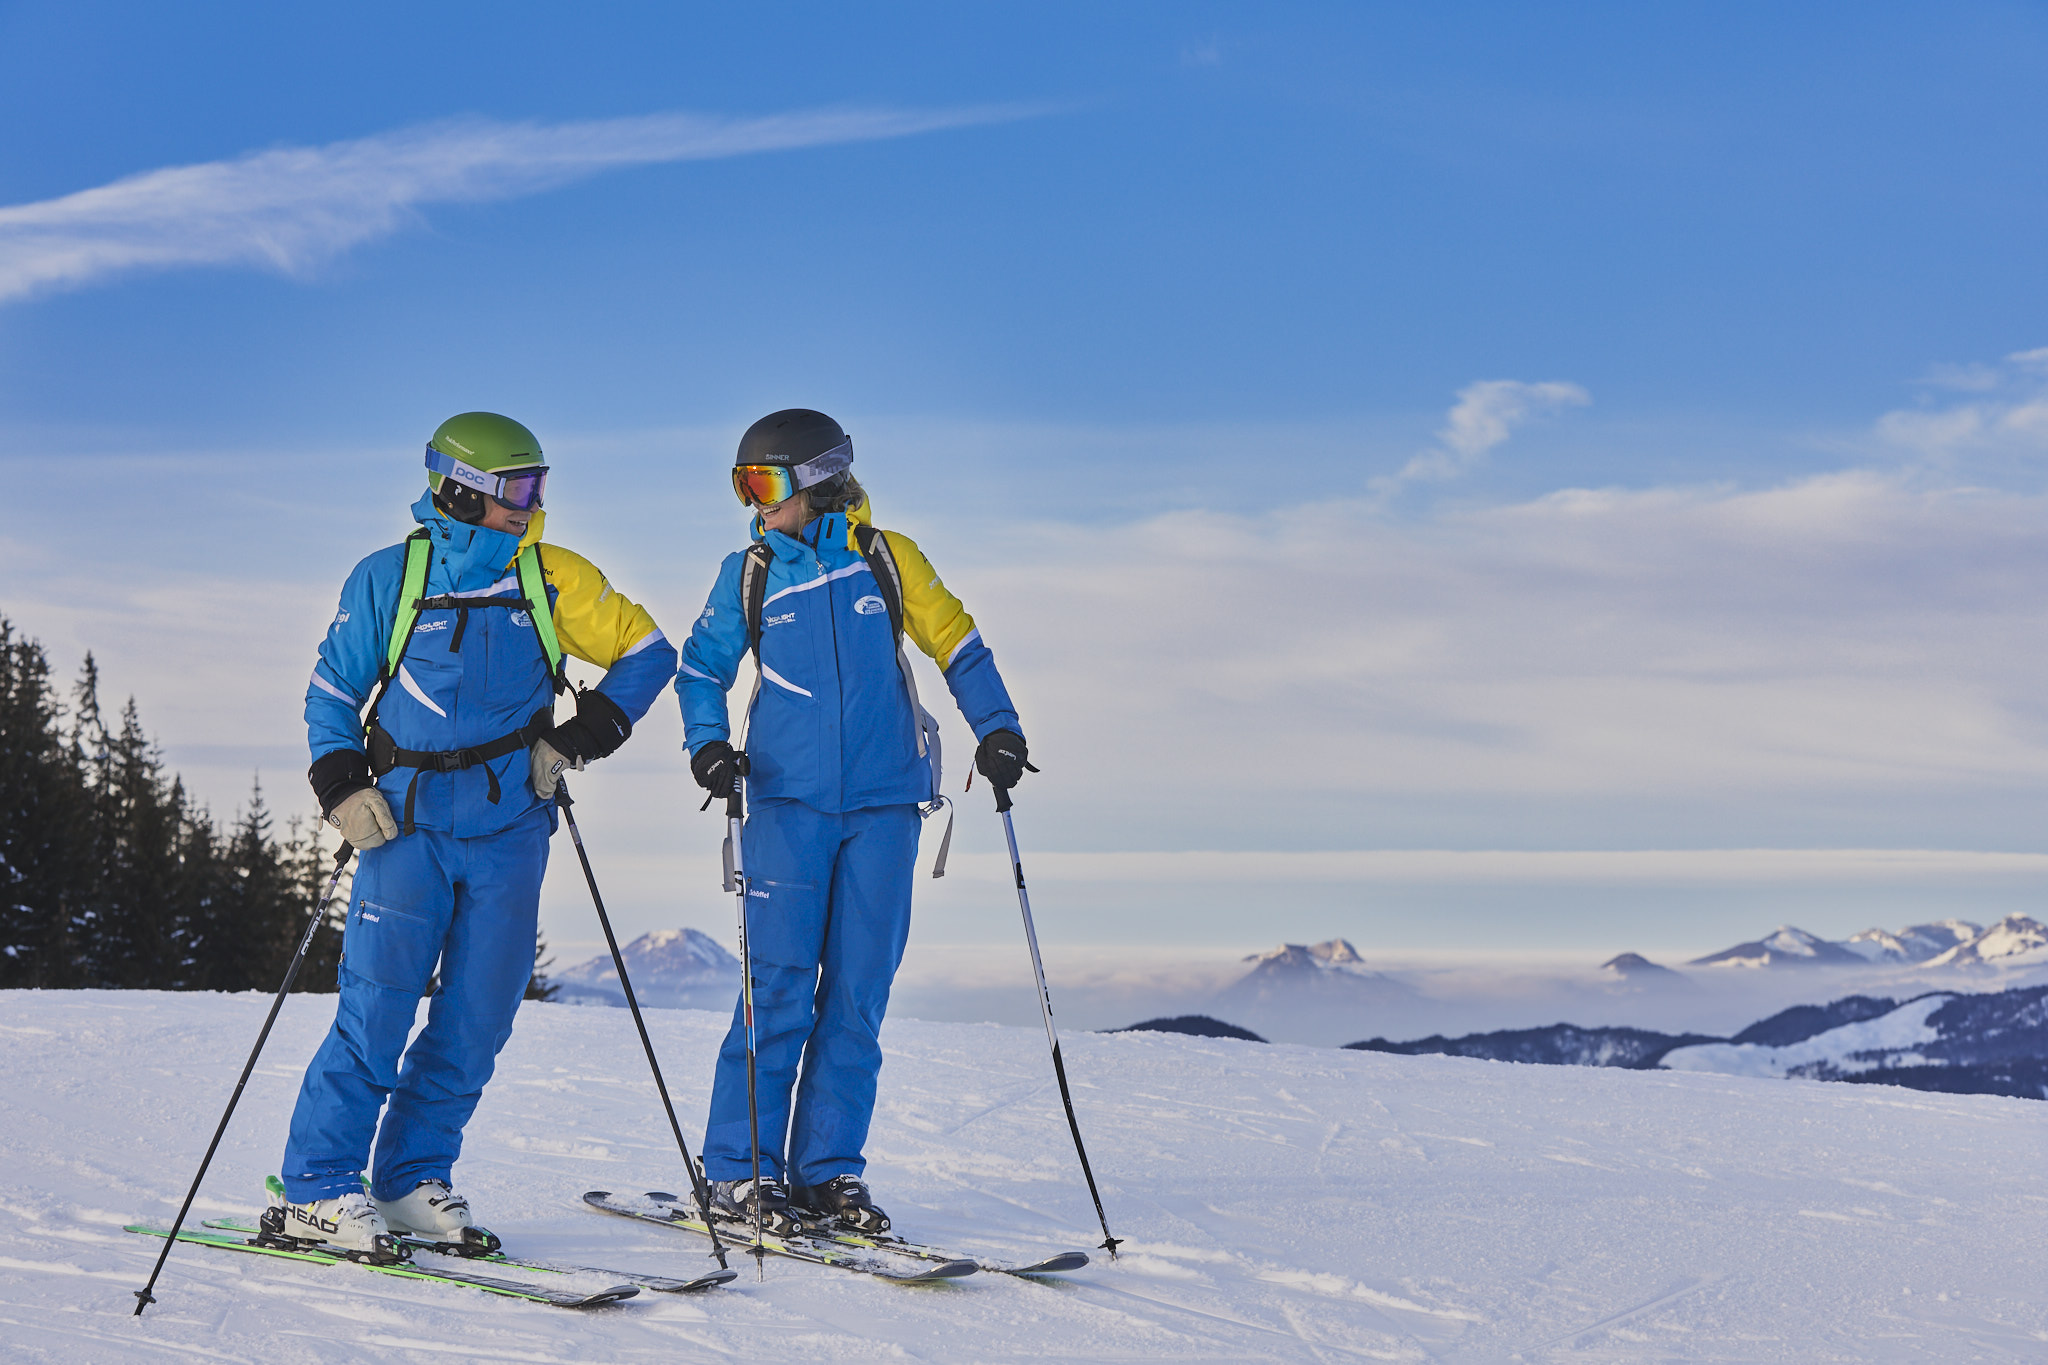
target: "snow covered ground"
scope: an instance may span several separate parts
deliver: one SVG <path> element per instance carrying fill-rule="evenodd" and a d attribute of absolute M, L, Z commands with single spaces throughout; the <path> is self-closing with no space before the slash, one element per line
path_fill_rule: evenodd
<path fill-rule="evenodd" d="M 0 1356 L 11 1361 L 987 1361 L 1936 1361 L 2048 1359 L 2047 1104 L 1734 1076 L 1531 1066 L 1150 1035 L 1068 1037 L 1084 1127 L 1125 1257 L 1049 1284 L 985 1275 L 950 1285 L 910 1289 L 781 1261 L 701 1299 L 652 1295 L 582 1314 L 369 1274 L 179 1247 L 146 1318 L 129 1315 L 157 1244 L 120 1231 L 132 1219 L 167 1223 L 268 1001 L 254 996 L 0 992 Z M 676 1188 L 683 1180 L 624 1011 L 529 1005 L 475 1121 L 459 1178 L 488 1220 L 519 1251 L 672 1274 L 707 1264 L 693 1239 L 602 1217 L 576 1203 L 583 1189 Z M 905 1232 L 964 1249 L 1016 1255 L 1098 1241 L 1036 1029 L 894 1020 L 869 1177 Z M 201 1198 L 202 1217 L 249 1210 L 277 1154 L 298 1074 L 331 1016 L 332 996 L 291 1000 Z M 694 1143 L 720 1019 L 694 1011 L 649 1015 Z"/>

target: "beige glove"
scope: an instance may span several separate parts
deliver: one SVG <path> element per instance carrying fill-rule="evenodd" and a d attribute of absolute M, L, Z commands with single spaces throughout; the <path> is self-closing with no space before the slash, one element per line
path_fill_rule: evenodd
<path fill-rule="evenodd" d="M 352 793 L 337 804 L 327 817 L 328 822 L 340 831 L 344 839 L 359 850 L 373 849 L 398 836 L 398 827 L 389 806 L 376 788 L 363 788 Z"/>
<path fill-rule="evenodd" d="M 534 792 L 544 800 L 552 800 L 555 795 L 560 774 L 566 770 L 582 771 L 584 767 L 583 759 L 570 759 L 554 747 L 546 738 L 535 740 L 530 753 L 530 780 Z"/>

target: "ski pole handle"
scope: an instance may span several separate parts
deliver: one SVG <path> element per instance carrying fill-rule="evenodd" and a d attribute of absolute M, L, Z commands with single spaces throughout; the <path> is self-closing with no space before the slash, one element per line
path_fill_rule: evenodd
<path fill-rule="evenodd" d="M 735 773 L 735 779 L 726 800 L 726 813 L 729 820 L 744 819 L 744 802 L 741 779 L 750 774 L 750 763 L 744 750 L 734 752 L 732 757 Z"/>

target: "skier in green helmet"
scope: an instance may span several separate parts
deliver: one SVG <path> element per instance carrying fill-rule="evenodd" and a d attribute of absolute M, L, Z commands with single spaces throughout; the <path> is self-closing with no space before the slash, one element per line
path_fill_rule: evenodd
<path fill-rule="evenodd" d="M 451 1182 L 463 1135 L 531 975 L 539 896 L 561 772 L 614 752 L 674 672 L 677 655 L 646 611 L 616 592 L 587 559 L 542 539 L 548 466 L 531 431 L 504 415 L 472 411 L 443 422 L 425 449 L 429 489 L 411 508 L 419 529 L 360 562 L 349 576 L 305 694 L 313 786 L 326 817 L 361 853 L 347 916 L 336 1021 L 305 1072 L 266 1229 L 278 1236 L 325 1243 L 371 1257 L 393 1256 L 395 1233 L 493 1247 Z M 607 670 L 595 688 L 577 692 L 575 716 L 556 723 L 553 698 L 565 689 L 565 653 Z M 439 970 L 424 1030 L 407 1046 L 419 998 Z"/>

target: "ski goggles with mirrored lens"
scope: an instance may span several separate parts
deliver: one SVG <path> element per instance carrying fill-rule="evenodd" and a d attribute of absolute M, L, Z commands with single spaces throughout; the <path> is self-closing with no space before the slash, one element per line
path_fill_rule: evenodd
<path fill-rule="evenodd" d="M 541 507 L 548 467 L 543 465 L 524 467 L 502 474 L 480 470 L 440 451 L 430 445 L 426 447 L 426 466 L 430 471 L 492 497 L 512 509 L 530 511 Z"/>
<path fill-rule="evenodd" d="M 744 464 L 734 467 L 732 477 L 736 495 L 743 504 L 754 506 L 771 506 L 786 500 L 800 490 L 812 487 L 850 468 L 853 458 L 851 441 L 849 437 L 838 445 L 799 465 Z"/>

